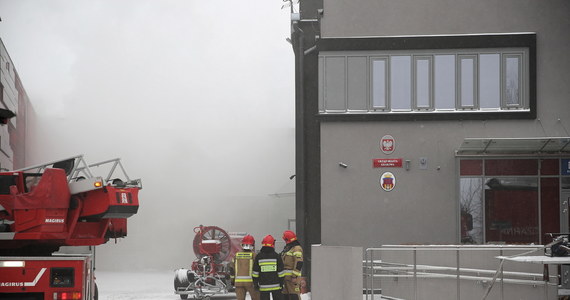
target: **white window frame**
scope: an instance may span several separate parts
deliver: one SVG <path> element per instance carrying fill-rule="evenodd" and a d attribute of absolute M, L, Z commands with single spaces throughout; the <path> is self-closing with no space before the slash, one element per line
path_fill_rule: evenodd
<path fill-rule="evenodd" d="M 456 100 L 456 109 L 461 110 L 479 110 L 479 100 L 478 93 L 479 85 L 478 79 L 479 63 L 478 54 L 458 54 L 456 57 L 456 74 L 457 78 L 456 83 L 456 93 L 457 91 Z M 465 105 L 464 103 L 462 87 L 463 82 L 462 79 L 462 60 L 465 59 L 473 60 L 472 85 L 473 92 L 472 96 L 473 104 L 471 105 Z"/>
<path fill-rule="evenodd" d="M 413 76 L 412 85 L 412 105 L 413 109 L 420 111 L 430 111 L 434 109 L 434 55 L 414 55 L 412 62 L 412 72 Z M 428 106 L 419 106 L 418 101 L 418 90 L 417 86 L 418 82 L 418 76 L 417 63 L 421 60 L 427 60 L 428 62 Z"/>

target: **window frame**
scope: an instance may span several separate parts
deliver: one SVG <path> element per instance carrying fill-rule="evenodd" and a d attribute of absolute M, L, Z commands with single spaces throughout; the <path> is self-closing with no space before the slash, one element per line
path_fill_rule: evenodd
<path fill-rule="evenodd" d="M 499 51 L 485 51 L 478 53 L 479 71 L 478 70 L 479 82 L 478 92 L 479 104 L 479 110 L 483 111 L 488 110 L 492 111 L 498 109 L 504 109 L 502 103 L 503 96 L 502 87 L 503 81 L 502 77 L 503 72 L 502 61 L 502 53 Z M 481 86 L 481 77 L 484 76 L 482 69 L 481 71 L 482 60 L 481 56 L 488 56 L 491 55 L 497 55 L 499 60 L 498 67 L 499 68 L 498 75 L 498 85 L 499 90 L 497 107 L 484 107 L 482 99 Z"/>
<path fill-rule="evenodd" d="M 501 107 L 504 109 L 517 109 L 525 106 L 525 89 L 523 83 L 525 76 L 524 69 L 525 71 L 525 60 L 520 53 L 503 53 L 501 56 L 501 86 L 502 84 L 501 93 Z M 510 58 L 518 58 L 519 63 L 518 66 L 518 83 L 519 99 L 518 104 L 507 104 L 507 90 L 506 83 L 508 75 L 507 72 L 507 60 Z"/>
<path fill-rule="evenodd" d="M 400 113 L 403 112 L 408 112 L 412 111 L 413 107 L 414 76 L 413 55 L 405 53 L 401 54 L 390 54 L 388 62 L 390 66 L 390 69 L 388 81 L 390 90 L 389 92 L 388 105 L 390 108 L 390 112 Z M 410 72 L 401 77 L 409 81 L 409 99 L 409 103 L 405 103 L 406 105 L 409 104 L 409 107 L 401 108 L 395 108 L 393 98 L 396 89 L 391 87 L 394 82 L 392 79 L 392 75 L 397 76 L 392 72 L 396 69 L 392 67 L 393 62 L 392 59 L 396 57 L 409 58 L 409 66 L 408 70 L 402 69 L 402 72 Z M 398 102 L 398 107 L 401 103 L 403 102 Z M 399 63 L 408 63 L 400 61 Z"/>
<path fill-rule="evenodd" d="M 369 67 L 369 90 L 370 94 L 369 105 L 369 109 L 373 111 L 390 111 L 390 103 L 389 99 L 390 91 L 390 71 L 389 56 L 378 56 L 370 56 L 368 65 Z M 374 103 L 375 98 L 374 97 L 375 93 L 374 92 L 374 62 L 383 60 L 384 64 L 384 106 L 376 106 Z"/>
<path fill-rule="evenodd" d="M 479 53 L 469 54 L 457 54 L 456 57 L 456 90 L 456 110 L 469 110 L 473 111 L 475 110 L 479 110 L 479 92 L 478 94 L 479 86 Z M 462 65 L 463 59 L 473 61 L 472 68 L 472 95 L 472 99 L 473 105 L 468 105 L 464 104 L 463 93 L 463 63 Z"/>
<path fill-rule="evenodd" d="M 536 33 L 508 33 L 504 34 L 457 35 L 437 36 L 409 36 L 385 37 L 322 38 L 319 42 L 319 46 L 315 54 L 319 55 L 324 52 L 346 53 L 351 52 L 398 52 L 415 51 L 419 52 L 433 49 L 438 55 L 451 54 L 449 50 L 475 50 L 481 54 L 485 51 L 492 51 L 509 48 L 523 48 L 526 52 L 523 62 L 521 79 L 526 81 L 527 86 L 522 87 L 524 109 L 517 108 L 494 110 L 457 110 L 451 111 L 437 110 L 425 112 L 413 109 L 405 112 L 397 112 L 378 110 L 373 110 L 363 113 L 332 113 L 321 110 L 322 106 L 318 106 L 316 117 L 322 121 L 345 121 L 404 120 L 414 119 L 419 120 L 467 120 L 512 119 L 536 119 Z M 372 87 L 368 87 L 370 100 L 372 96 Z M 433 62 L 435 66 L 435 57 Z M 501 91 L 501 100 L 503 96 Z"/>
<path fill-rule="evenodd" d="M 435 55 L 413 55 L 412 60 L 412 108 L 417 111 L 433 111 L 435 108 L 435 99 L 434 95 L 435 87 L 435 80 L 434 78 L 435 74 L 434 67 Z M 428 106 L 419 106 L 418 101 L 418 67 L 417 63 L 421 60 L 428 60 L 428 69 L 427 73 L 428 77 L 427 79 L 428 83 Z"/>
<path fill-rule="evenodd" d="M 570 179 L 570 175 L 565 175 L 561 170 L 560 165 L 563 160 L 568 159 L 568 155 L 556 153 L 552 155 L 537 156 L 527 155 L 466 155 L 456 156 L 456 190 L 457 196 L 456 203 L 458 208 L 456 212 L 459 220 L 461 216 L 462 197 L 461 184 L 462 179 L 481 179 L 482 183 L 481 188 L 481 210 L 482 214 L 481 233 L 483 244 L 489 243 L 488 238 L 485 233 L 487 222 L 485 215 L 486 206 L 485 205 L 485 182 L 491 178 L 503 179 L 510 178 L 536 179 L 537 187 L 537 226 L 539 243 L 545 243 L 545 238 L 542 234 L 545 223 L 541 218 L 547 199 L 543 199 L 543 190 L 541 184 L 544 179 L 556 179 L 559 183 L 559 192 L 563 192 L 563 180 Z M 535 162 L 536 164 L 535 168 L 525 170 L 524 168 L 505 173 L 495 174 L 490 174 L 487 166 L 488 162 L 513 161 L 517 160 Z M 545 161 L 554 161 L 556 165 L 553 172 L 542 172 Z M 462 161 L 472 161 L 471 168 L 467 168 L 463 169 Z M 461 222 L 458 222 L 458 240 L 461 241 Z M 534 173 L 527 171 L 536 169 Z M 563 221 L 561 216 L 560 222 Z"/>
<path fill-rule="evenodd" d="M 319 57 L 319 114 L 354 113 L 425 113 L 450 112 L 454 113 L 467 112 L 480 112 L 503 113 L 507 111 L 526 111 L 530 110 L 526 96 L 527 79 L 526 72 L 528 49 L 522 48 L 503 48 L 499 49 L 461 49 L 429 50 L 422 52 L 406 50 L 391 52 L 376 52 L 344 53 L 340 52 L 326 53 Z M 455 68 L 452 74 L 454 87 L 454 108 L 437 108 L 437 97 L 436 64 L 438 56 L 451 56 Z M 482 107 L 481 91 L 482 73 L 482 56 L 496 55 L 498 59 L 496 67 L 498 71 L 496 75 L 496 84 L 499 90 L 497 107 Z M 410 97 L 410 105 L 403 108 L 395 108 L 393 94 L 395 90 L 392 84 L 394 57 L 406 58 L 405 64 L 409 64 L 409 70 L 401 72 L 409 72 L 409 89 L 405 95 Z M 520 101 L 516 104 L 507 104 L 505 87 L 507 60 L 516 57 L 518 64 L 518 83 Z M 355 70 L 367 77 L 361 95 L 365 95 L 361 107 L 355 109 L 350 107 L 352 93 L 350 89 L 352 80 L 349 74 Z M 418 62 L 423 60 L 428 61 L 428 105 L 418 105 Z M 378 61 L 382 61 L 384 65 L 384 105 L 375 105 L 375 90 L 377 81 L 374 75 L 376 69 L 374 63 Z M 333 98 L 335 104 L 344 103 L 341 107 L 327 107 L 328 79 L 335 81 L 342 82 L 343 93 L 335 96 L 345 97 L 342 101 Z M 470 89 L 472 94 L 467 105 L 462 92 L 464 82 L 462 79 L 464 62 L 468 60 L 472 62 L 472 69 Z M 344 73 L 332 78 L 327 74 L 329 61 L 342 61 L 342 67 L 337 64 L 336 69 L 342 69 Z M 350 62 L 359 60 L 367 65 L 360 70 L 352 68 Z M 333 84 L 337 89 L 340 84 Z"/>

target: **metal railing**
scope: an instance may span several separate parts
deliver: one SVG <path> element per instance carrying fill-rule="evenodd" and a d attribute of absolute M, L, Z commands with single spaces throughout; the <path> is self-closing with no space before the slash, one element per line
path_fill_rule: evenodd
<path fill-rule="evenodd" d="M 120 177 L 126 179 L 124 182 L 121 178 L 121 183 L 130 186 L 135 186 L 142 187 L 142 183 L 140 179 L 135 179 L 131 180 L 121 162 L 120 158 L 111 159 L 88 165 L 85 160 L 82 154 L 71 157 L 31 166 L 16 170 L 13 172 L 21 172 L 32 171 L 39 174 L 43 173 L 46 168 L 51 168 L 56 167 L 63 168 L 66 172 L 69 183 L 74 182 L 80 179 L 97 177 L 91 172 L 95 168 L 103 167 L 99 170 L 107 174 L 102 178 L 105 183 L 113 181 L 118 172 Z"/>
<path fill-rule="evenodd" d="M 364 279 L 366 299 L 378 299 L 375 295 L 381 294 L 382 299 L 462 299 L 556 299 L 558 279 L 557 275 L 544 275 L 557 273 L 554 266 L 550 272 L 545 272 L 543 265 L 512 263 L 501 263 L 500 256 L 533 255 L 543 255 L 543 246 L 521 246 L 501 245 L 465 246 L 461 245 L 439 246 L 401 246 L 397 245 L 366 249 L 364 271 Z"/>

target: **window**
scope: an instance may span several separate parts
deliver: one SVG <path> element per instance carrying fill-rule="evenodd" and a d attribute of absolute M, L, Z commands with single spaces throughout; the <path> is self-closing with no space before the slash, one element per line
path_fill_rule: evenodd
<path fill-rule="evenodd" d="M 50 268 L 50 287 L 65 288 L 74 287 L 75 283 L 74 282 L 74 269 L 70 267 L 62 267 L 60 268 Z"/>
<path fill-rule="evenodd" d="M 411 79 L 411 56 L 391 56 L 390 61 L 391 66 L 390 69 L 390 106 L 392 111 L 397 111 L 401 110 L 408 111 L 411 109 L 411 86 L 412 88 Z"/>
<path fill-rule="evenodd" d="M 435 68 L 434 72 L 435 80 L 434 84 L 435 100 L 435 109 L 443 111 L 446 110 L 455 110 L 455 94 L 456 80 L 455 55 L 435 55 Z"/>
<path fill-rule="evenodd" d="M 433 108 L 432 91 L 433 80 L 432 77 L 433 69 L 432 65 L 433 57 L 431 56 L 421 57 L 423 56 L 415 56 L 414 59 L 414 66 L 415 70 L 414 75 L 414 88 L 415 93 L 414 96 L 414 100 L 415 108 L 419 110 L 426 109 L 428 110 Z"/>
<path fill-rule="evenodd" d="M 465 158 L 459 160 L 459 179 L 460 235 L 462 243 L 472 243 L 476 244 L 489 243 L 533 243 L 537 244 L 550 242 L 546 234 L 561 231 L 559 198 L 561 193 L 568 182 L 568 178 L 558 166 L 568 159 L 550 158 L 545 159 L 529 158 Z"/>
<path fill-rule="evenodd" d="M 346 102 L 346 76 L 345 57 L 329 57 L 325 59 L 324 71 L 325 69 L 324 85 L 326 88 L 324 91 L 324 99 L 329 110 L 334 111 L 347 111 Z"/>
<path fill-rule="evenodd" d="M 387 97 L 388 99 L 387 91 L 388 91 L 386 82 L 387 82 L 388 66 L 387 62 L 387 58 L 372 58 L 372 109 L 387 109 Z"/>
<path fill-rule="evenodd" d="M 355 57 L 347 57 L 347 108 L 357 111 L 364 111 L 368 109 L 367 100 L 367 84 L 366 80 L 367 76 L 367 57 L 353 56 Z"/>
<path fill-rule="evenodd" d="M 530 111 L 529 88 L 529 48 L 510 48 L 484 49 L 454 49 L 375 51 L 353 51 L 319 52 L 319 114 L 421 113 L 454 112 L 458 113 L 481 112 L 497 112 Z"/>
<path fill-rule="evenodd" d="M 459 107 L 461 109 L 473 109 L 477 107 L 477 97 L 476 88 L 477 84 L 476 80 L 477 76 L 477 56 L 473 55 L 461 55 L 458 57 L 459 63 L 458 65 L 459 69 L 459 99 L 460 104 Z"/>
<path fill-rule="evenodd" d="M 482 178 L 476 178 L 462 177 L 460 180 L 460 211 L 461 243 L 479 244 L 483 244 L 483 214 L 482 187 L 483 185 Z"/>
<path fill-rule="evenodd" d="M 481 110 L 490 109 L 500 109 L 501 105 L 500 100 L 501 96 L 500 59 L 500 53 L 494 53 L 492 54 L 483 54 L 479 55 L 479 88 L 478 92 L 480 101 L 479 105 Z"/>
<path fill-rule="evenodd" d="M 521 83 L 522 76 L 521 67 L 522 55 L 516 54 L 509 54 L 504 56 L 503 60 L 504 68 L 504 79 L 503 83 L 505 87 L 504 92 L 504 97 L 505 101 L 504 105 L 508 108 L 517 108 L 521 106 L 522 102 L 522 92 L 521 88 L 522 82 Z"/>

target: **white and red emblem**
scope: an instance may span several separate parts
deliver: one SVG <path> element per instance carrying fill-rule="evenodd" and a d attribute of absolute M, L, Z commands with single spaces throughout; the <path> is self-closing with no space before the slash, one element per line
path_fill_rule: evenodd
<path fill-rule="evenodd" d="M 396 183 L 396 179 L 394 175 L 390 172 L 386 172 L 384 173 L 383 173 L 380 179 L 380 184 L 383 190 L 387 191 L 388 192 L 392 191 L 395 187 Z"/>
<path fill-rule="evenodd" d="M 383 153 L 388 154 L 390 154 L 394 152 L 395 148 L 395 139 L 390 135 L 386 135 L 384 136 L 383 136 L 380 142 L 380 147 Z"/>

